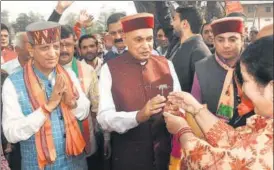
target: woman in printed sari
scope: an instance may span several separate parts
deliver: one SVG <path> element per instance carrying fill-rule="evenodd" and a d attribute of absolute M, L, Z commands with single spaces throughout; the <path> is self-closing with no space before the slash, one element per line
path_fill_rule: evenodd
<path fill-rule="evenodd" d="M 164 114 L 169 132 L 178 136 L 183 150 L 183 165 L 182 169 L 217 169 L 242 169 L 246 170 L 253 169 L 273 169 L 273 89 L 274 85 L 273 76 L 273 34 L 262 38 L 248 46 L 241 56 L 237 77 L 242 84 L 243 91 L 247 97 L 251 100 L 254 105 L 256 114 L 248 119 L 246 126 L 235 129 L 222 121 L 209 112 L 205 105 L 200 104 L 191 94 L 183 92 L 174 92 L 170 94 L 168 98 L 170 103 L 172 104 Z M 178 116 L 178 109 L 171 106 L 178 106 L 186 112 L 190 113 L 196 121 L 203 133 L 205 138 L 201 139 L 194 135 L 192 130 L 185 119 Z"/>

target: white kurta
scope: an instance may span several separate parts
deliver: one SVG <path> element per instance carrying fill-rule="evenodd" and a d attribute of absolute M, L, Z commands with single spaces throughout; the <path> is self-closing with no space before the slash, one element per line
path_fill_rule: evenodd
<path fill-rule="evenodd" d="M 95 68 L 93 69 L 95 70 L 98 77 L 100 76 L 100 74 L 101 68 L 103 64 L 103 60 L 101 58 L 97 58 L 97 64 Z M 81 62 L 85 62 L 83 59 Z"/>
<path fill-rule="evenodd" d="M 14 59 L 7 62 L 2 65 L 1 64 L 1 69 L 5 70 L 9 75 L 20 70 L 21 66 L 19 62 L 18 57 Z"/>
<path fill-rule="evenodd" d="M 136 117 L 138 111 L 128 112 L 120 111 L 122 112 L 117 112 L 115 106 L 113 99 L 111 90 L 112 84 L 112 79 L 110 71 L 107 64 L 102 65 L 101 73 L 99 83 L 99 110 L 97 115 L 97 119 L 103 130 L 110 132 L 114 131 L 118 133 L 124 133 L 131 129 L 136 127 L 138 124 Z M 173 79 L 173 91 L 181 91 L 181 89 L 178 78 L 173 65 L 172 62 L 168 61 L 168 63 L 170 70 L 171 75 Z"/>
<path fill-rule="evenodd" d="M 10 143 L 17 143 L 17 142 L 29 139 L 30 137 L 40 130 L 46 119 L 43 112 L 42 112 L 41 108 L 38 109 L 26 116 L 22 112 L 21 107 L 19 103 L 19 97 L 13 84 L 9 78 L 7 78 L 3 85 L 2 97 L 3 105 L 3 114 L 2 123 L 3 129 L 5 136 Z M 68 72 L 71 78 L 79 93 L 79 98 L 77 101 L 77 108 L 73 112 L 76 118 L 80 120 L 84 119 L 88 116 L 90 103 L 80 86 L 80 84 L 73 71 L 67 69 L 67 73 Z M 53 86 L 55 83 L 55 79 L 52 72 L 48 77 Z"/>

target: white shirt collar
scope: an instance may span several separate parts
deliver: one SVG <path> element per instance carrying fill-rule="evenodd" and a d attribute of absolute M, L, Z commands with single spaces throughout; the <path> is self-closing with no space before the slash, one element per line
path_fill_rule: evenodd
<path fill-rule="evenodd" d="M 72 60 L 67 64 L 63 65 L 63 66 L 65 69 L 73 67 L 72 66 Z"/>
<path fill-rule="evenodd" d="M 119 54 L 118 51 L 118 49 L 114 46 L 112 46 L 112 52 L 117 53 L 115 54 Z M 127 45 L 125 48 L 120 54 L 124 53 L 123 52 L 128 50 L 128 49 Z"/>

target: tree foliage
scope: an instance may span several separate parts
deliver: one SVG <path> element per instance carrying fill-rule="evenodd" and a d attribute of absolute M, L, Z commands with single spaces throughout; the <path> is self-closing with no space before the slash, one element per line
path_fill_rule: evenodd
<path fill-rule="evenodd" d="M 225 12 L 224 8 L 220 2 L 216 1 L 207 1 L 207 3 L 204 13 L 205 19 L 208 23 L 209 22 L 215 19 L 224 17 L 225 16 Z"/>
<path fill-rule="evenodd" d="M 145 12 L 150 13 L 154 15 L 154 27 L 157 28 L 160 24 L 158 20 L 157 14 L 156 11 L 156 2 L 154 1 L 134 1 L 134 4 L 136 8 L 136 11 L 139 13 Z M 155 28 L 153 33 L 154 35 L 154 40 L 156 37 L 156 29 Z M 154 47 L 156 48 L 156 43 L 154 43 Z"/>
<path fill-rule="evenodd" d="M 10 26 L 9 17 L 9 11 L 5 10 L 1 11 L 1 23 L 3 23 L 7 25 L 8 26 Z"/>
<path fill-rule="evenodd" d="M 196 6 L 197 5 L 197 1 L 175 1 L 177 2 L 179 6 L 183 7 L 192 6 Z"/>
<path fill-rule="evenodd" d="M 194 6 L 195 6 L 199 9 L 200 9 L 202 14 L 203 14 L 206 21 L 208 22 L 215 18 L 220 18 L 224 16 L 224 8 L 221 3 L 222 2 L 216 1 L 189 1 L 183 0 L 185 1 L 172 1 L 176 3 L 181 7 Z M 154 16 L 156 16 L 154 10 L 155 12 L 155 1 L 134 1 L 134 3 L 138 13 L 143 12 L 148 12 L 154 14 Z M 158 24 L 156 20 L 155 24 Z"/>
<path fill-rule="evenodd" d="M 221 3 L 223 2 L 215 1 L 176 1 L 178 5 L 184 7 L 191 6 L 195 6 L 200 9 L 202 14 L 203 14 L 205 21 L 208 22 L 212 21 L 214 19 L 224 17 L 225 12 L 224 9 L 224 8 Z"/>
<path fill-rule="evenodd" d="M 34 22 L 41 21 L 45 21 L 44 17 L 38 13 L 35 13 L 31 11 L 27 14 L 28 13 L 20 13 L 14 22 L 11 23 L 12 28 L 13 28 L 15 33 L 18 32 L 25 31 L 26 26 Z"/>
<path fill-rule="evenodd" d="M 95 24 L 94 24 L 96 28 L 95 27 L 95 31 L 96 33 L 103 32 L 107 31 L 107 20 L 109 16 L 116 12 L 116 9 L 112 8 L 113 9 L 105 10 L 101 10 L 101 12 L 100 13 L 97 21 L 95 21 Z"/>
<path fill-rule="evenodd" d="M 72 27 L 74 26 L 77 20 L 78 17 L 79 19 L 79 15 L 73 12 L 68 13 L 65 17 L 64 21 L 66 22 L 64 23 Z"/>

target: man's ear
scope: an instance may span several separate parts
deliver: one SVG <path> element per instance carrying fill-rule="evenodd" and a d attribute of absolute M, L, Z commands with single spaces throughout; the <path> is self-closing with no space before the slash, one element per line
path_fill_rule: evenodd
<path fill-rule="evenodd" d="M 189 24 L 187 20 L 183 20 L 181 22 L 182 24 L 182 28 L 186 28 L 190 25 Z"/>
<path fill-rule="evenodd" d="M 82 56 L 81 51 L 79 46 L 76 46 L 76 49 L 80 56 Z M 98 49 L 98 46 L 97 47 Z"/>
<path fill-rule="evenodd" d="M 34 50 L 33 45 L 32 45 L 29 43 L 28 42 L 27 49 L 29 53 L 30 57 L 33 57 Z"/>

